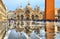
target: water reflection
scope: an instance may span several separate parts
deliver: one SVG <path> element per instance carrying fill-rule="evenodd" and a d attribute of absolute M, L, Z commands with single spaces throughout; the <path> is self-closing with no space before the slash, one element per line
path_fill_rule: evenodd
<path fill-rule="evenodd" d="M 60 33 L 56 33 L 55 38 L 56 39 L 60 39 Z"/>
<path fill-rule="evenodd" d="M 30 34 L 29 36 L 25 31 L 18 32 L 17 33 L 15 29 L 9 30 L 8 30 L 7 34 L 8 32 L 7 38 L 5 37 L 4 39 L 46 39 L 45 36 L 45 29 L 44 28 L 40 28 L 39 30 L 39 34 L 38 31 L 36 34 L 37 29 L 36 32 L 34 29 Z M 55 39 L 60 39 L 60 33 L 55 33 L 55 37 L 54 35 Z M 56 26 L 56 23 L 55 24 Z"/>
<path fill-rule="evenodd" d="M 7 39 L 37 39 L 44 38 L 44 32 L 43 34 L 44 30 L 42 31 L 41 29 L 40 32 L 41 33 L 37 34 L 34 32 L 36 31 L 32 31 L 31 35 L 30 33 L 30 38 L 24 31 L 20 32 L 16 32 L 16 30 L 14 28 L 13 30 L 9 30 L 8 32 L 9 34 Z"/>
<path fill-rule="evenodd" d="M 13 30 L 9 30 L 7 33 L 7 34 L 4 39 L 47 39 L 45 37 L 45 33 L 44 29 L 40 29 L 40 33 L 36 34 L 35 30 L 34 32 L 33 30 L 30 34 L 30 38 L 24 31 L 20 32 L 16 32 L 16 30 L 14 28 Z M 55 39 L 60 39 L 60 33 L 55 33 L 55 37 L 54 35 Z"/>
<path fill-rule="evenodd" d="M 25 33 L 23 32 L 16 32 L 15 28 L 13 31 L 12 29 L 9 35 L 8 39 L 26 39 Z"/>

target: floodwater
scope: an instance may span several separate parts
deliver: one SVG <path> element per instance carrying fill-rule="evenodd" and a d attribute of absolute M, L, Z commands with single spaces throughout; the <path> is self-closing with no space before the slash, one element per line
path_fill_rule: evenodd
<path fill-rule="evenodd" d="M 16 32 L 16 30 L 14 29 L 12 30 L 8 30 L 8 31 L 5 36 L 4 39 L 45 39 L 45 33 L 44 29 L 40 29 L 40 33 L 38 34 L 36 34 L 33 30 L 32 32 L 29 37 L 25 32 L 21 31 L 23 32 Z M 60 39 L 60 33 L 56 33 L 55 37 L 54 35 L 55 39 Z"/>
<path fill-rule="evenodd" d="M 16 32 L 16 30 L 14 29 L 13 30 L 10 30 L 6 34 L 4 38 L 4 39 L 40 39 L 40 38 L 45 38 L 44 29 L 43 32 L 41 32 L 42 30 L 40 30 L 41 33 L 39 33 L 38 35 L 33 30 L 32 33 L 30 34 L 30 36 L 27 35 L 25 32 L 22 31 L 22 32 Z M 40 34 L 41 34 L 41 35 Z"/>
<path fill-rule="evenodd" d="M 9 30 L 7 31 L 5 36 L 4 39 L 45 39 L 45 31 L 44 28 L 40 29 L 40 31 L 37 35 L 36 32 L 33 31 L 29 34 L 31 35 L 27 35 L 24 31 L 20 32 L 16 32 L 16 30 L 15 29 Z M 55 33 L 54 39 L 55 38 L 56 39 L 60 39 L 60 33 Z M 58 21 L 57 23 L 54 23 L 59 26 L 60 25 Z"/>
<path fill-rule="evenodd" d="M 23 32 L 16 32 L 16 30 L 14 28 L 13 30 L 9 30 L 6 34 L 4 38 L 5 39 L 45 39 L 45 33 L 44 29 L 41 29 L 39 34 L 36 34 L 33 30 L 32 32 L 29 37 L 25 32 L 21 31 Z M 55 39 L 60 39 L 60 33 L 56 33 L 55 37 L 54 35 Z"/>

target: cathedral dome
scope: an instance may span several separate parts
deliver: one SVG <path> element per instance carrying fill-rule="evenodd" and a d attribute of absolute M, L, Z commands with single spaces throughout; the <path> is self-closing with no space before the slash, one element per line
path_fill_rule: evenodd
<path fill-rule="evenodd" d="M 29 2 L 28 5 L 25 7 L 28 9 L 32 9 L 32 8 Z"/>

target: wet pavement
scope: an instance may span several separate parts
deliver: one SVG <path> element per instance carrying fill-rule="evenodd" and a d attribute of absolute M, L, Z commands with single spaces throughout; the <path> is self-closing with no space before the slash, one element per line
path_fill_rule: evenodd
<path fill-rule="evenodd" d="M 27 34 L 26 36 L 26 33 L 22 31 L 23 32 L 16 32 L 16 30 L 14 28 L 13 30 L 9 30 L 6 34 L 4 38 L 5 39 L 45 39 L 45 33 L 44 29 L 41 29 L 39 34 L 36 34 L 33 30 L 29 37 Z M 55 39 L 60 39 L 60 33 L 56 33 L 55 37 L 54 35 Z"/>

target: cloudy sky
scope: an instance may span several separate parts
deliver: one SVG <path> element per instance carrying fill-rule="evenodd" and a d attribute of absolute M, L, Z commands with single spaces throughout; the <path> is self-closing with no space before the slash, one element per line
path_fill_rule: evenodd
<path fill-rule="evenodd" d="M 23 8 L 26 7 L 27 3 L 28 5 L 28 0 L 3 0 L 3 2 L 7 8 L 7 10 L 14 10 L 19 7 L 20 7 L 21 4 Z M 30 3 L 32 8 L 33 8 L 37 5 L 42 9 L 40 10 L 44 10 L 45 5 L 44 7 L 45 4 L 44 3 L 45 0 L 29 0 Z M 60 0 L 55 0 L 55 6 L 56 8 L 60 8 Z"/>

